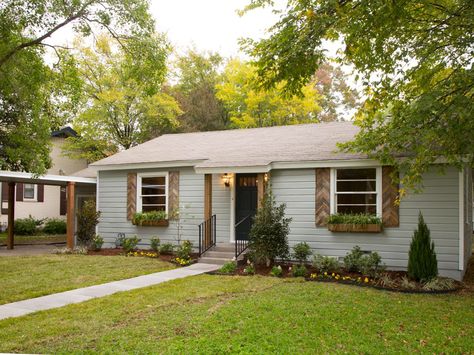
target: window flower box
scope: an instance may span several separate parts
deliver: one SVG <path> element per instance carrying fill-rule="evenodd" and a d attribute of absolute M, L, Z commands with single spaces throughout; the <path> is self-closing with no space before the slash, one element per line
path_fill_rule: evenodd
<path fill-rule="evenodd" d="M 365 233 L 380 233 L 383 227 L 381 219 L 375 215 L 369 214 L 334 214 L 329 216 L 328 221 L 327 219 L 328 230 L 334 232 L 342 232 Z"/>
<path fill-rule="evenodd" d="M 149 212 L 139 212 L 134 214 L 132 221 L 132 225 L 143 226 L 157 226 L 155 227 L 164 226 L 169 226 L 169 222 L 167 214 L 163 211 L 151 211 Z"/>
<path fill-rule="evenodd" d="M 134 219 L 133 221 L 132 219 L 132 224 L 139 226 L 148 226 L 165 227 L 169 226 L 169 220 L 159 220 L 157 221 L 153 220 L 149 220 L 137 221 Z"/>
<path fill-rule="evenodd" d="M 328 230 L 332 232 L 342 232 L 363 233 L 378 233 L 382 232 L 382 228 L 383 229 L 381 224 L 349 224 L 342 223 L 338 224 L 328 224 Z"/>

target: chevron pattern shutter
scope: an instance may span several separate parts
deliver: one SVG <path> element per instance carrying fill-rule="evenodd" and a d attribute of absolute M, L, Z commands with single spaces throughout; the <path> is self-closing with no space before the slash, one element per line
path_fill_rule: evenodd
<path fill-rule="evenodd" d="M 327 219 L 330 214 L 330 168 L 317 168 L 315 172 L 316 178 L 316 199 L 315 214 L 316 226 L 327 226 Z"/>
<path fill-rule="evenodd" d="M 132 220 L 136 212 L 137 186 L 137 174 L 135 173 L 128 173 L 127 178 L 127 220 Z"/>
<path fill-rule="evenodd" d="M 176 218 L 179 210 L 179 171 L 169 171 L 168 192 L 168 214 L 170 217 L 170 219 Z"/>
<path fill-rule="evenodd" d="M 383 166 L 382 169 L 382 218 L 384 227 L 399 227 L 399 207 L 396 203 L 398 196 L 398 192 L 399 188 L 398 183 L 392 182 L 392 173 L 394 172 L 394 168 L 390 166 Z"/>

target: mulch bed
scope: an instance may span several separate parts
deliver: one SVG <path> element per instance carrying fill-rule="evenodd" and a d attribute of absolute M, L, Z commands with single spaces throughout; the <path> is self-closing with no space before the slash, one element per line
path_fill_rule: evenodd
<path fill-rule="evenodd" d="M 87 255 L 93 255 L 110 256 L 125 255 L 125 251 L 121 248 L 104 248 L 98 251 L 88 250 Z M 174 260 L 176 256 L 172 254 L 160 254 L 156 259 L 167 262 L 175 263 Z M 192 264 L 196 262 L 198 258 L 198 254 L 194 252 L 191 256 L 192 260 L 190 264 Z M 150 252 L 150 250 L 145 250 L 137 249 L 136 252 Z M 139 257 L 145 257 L 143 256 L 136 256 Z"/>

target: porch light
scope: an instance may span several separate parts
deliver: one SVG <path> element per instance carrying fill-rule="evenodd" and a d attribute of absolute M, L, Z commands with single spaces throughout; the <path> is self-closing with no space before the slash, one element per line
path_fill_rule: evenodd
<path fill-rule="evenodd" d="M 225 186 L 228 187 L 230 186 L 230 180 L 231 178 L 229 174 L 225 173 L 222 177 L 222 179 L 224 183 Z"/>
<path fill-rule="evenodd" d="M 264 175 L 264 182 L 267 183 L 268 181 L 268 175 L 266 172 Z"/>

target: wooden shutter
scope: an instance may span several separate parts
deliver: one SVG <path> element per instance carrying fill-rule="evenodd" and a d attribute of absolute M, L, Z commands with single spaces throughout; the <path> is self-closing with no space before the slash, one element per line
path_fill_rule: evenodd
<path fill-rule="evenodd" d="M 398 183 L 393 181 L 392 176 L 394 172 L 394 168 L 390 166 L 383 166 L 382 169 L 382 218 L 384 227 L 399 227 L 399 207 L 397 203 L 399 188 Z"/>
<path fill-rule="evenodd" d="M 315 173 L 316 177 L 316 197 L 315 214 L 316 226 L 327 226 L 327 219 L 330 214 L 330 168 L 317 168 Z"/>
<path fill-rule="evenodd" d="M 128 173 L 127 178 L 127 218 L 128 220 L 132 220 L 134 215 L 136 213 L 136 209 L 137 187 L 137 174 L 135 173 Z"/>
<path fill-rule="evenodd" d="M 44 202 L 44 185 L 42 184 L 37 184 L 37 202 Z"/>
<path fill-rule="evenodd" d="M 62 216 L 66 215 L 67 211 L 67 200 L 66 187 L 62 186 L 60 188 L 60 215 Z"/>
<path fill-rule="evenodd" d="M 2 187 L 1 206 L 1 214 L 8 214 L 8 206 L 7 208 L 3 208 L 5 204 L 7 207 L 8 199 L 8 184 L 7 182 L 3 182 L 1 183 Z"/>
<path fill-rule="evenodd" d="M 179 171 L 169 171 L 168 192 L 168 211 L 169 219 L 173 219 L 178 216 L 177 212 L 179 211 Z"/>
<path fill-rule="evenodd" d="M 16 201 L 23 201 L 23 183 L 17 183 L 16 186 Z"/>

